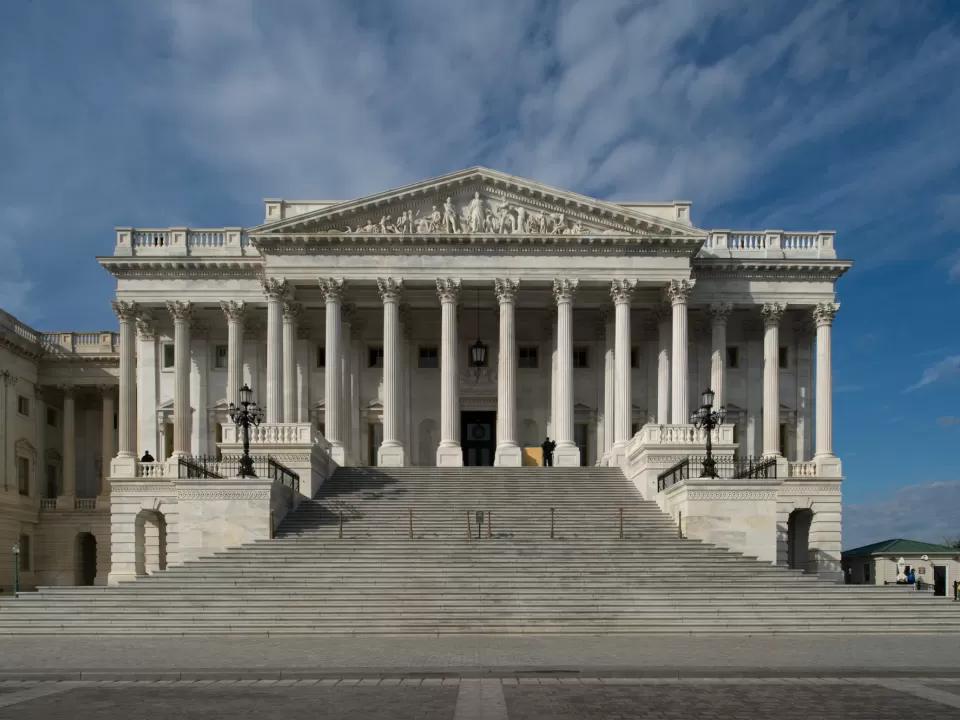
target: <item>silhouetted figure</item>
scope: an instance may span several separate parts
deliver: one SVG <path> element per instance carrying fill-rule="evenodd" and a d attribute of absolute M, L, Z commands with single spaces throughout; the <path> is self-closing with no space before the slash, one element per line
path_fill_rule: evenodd
<path fill-rule="evenodd" d="M 145 463 L 150 462 L 155 462 L 155 458 L 150 454 L 149 450 L 146 450 L 140 461 Z"/>
<path fill-rule="evenodd" d="M 553 467 L 553 453 L 556 446 L 556 442 L 552 441 L 547 437 L 541 446 L 543 459 L 543 467 Z"/>

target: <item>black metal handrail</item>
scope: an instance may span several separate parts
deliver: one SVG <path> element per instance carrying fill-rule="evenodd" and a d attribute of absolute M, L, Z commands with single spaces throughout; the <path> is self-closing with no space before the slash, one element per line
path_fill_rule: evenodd
<path fill-rule="evenodd" d="M 776 479 L 776 458 L 720 458 L 714 457 L 715 470 L 719 479 Z M 701 476 L 705 456 L 690 456 L 677 463 L 658 475 L 658 492 L 683 482 L 692 476 Z"/>
<path fill-rule="evenodd" d="M 212 455 L 202 455 L 180 460 L 180 478 L 222 478 L 239 476 L 241 461 L 241 455 L 225 455 L 219 458 Z M 282 464 L 271 456 L 265 455 L 251 455 L 252 467 L 256 477 L 267 478 L 277 481 L 294 490 L 299 491 L 299 475 Z"/>
<path fill-rule="evenodd" d="M 223 476 L 219 474 L 206 464 L 202 458 L 186 458 L 182 457 L 178 459 L 178 479 L 199 478 L 222 478 Z"/>
<path fill-rule="evenodd" d="M 290 488 L 296 492 L 299 492 L 299 486 L 300 480 L 299 475 L 271 457 L 268 456 L 268 477 Z"/>

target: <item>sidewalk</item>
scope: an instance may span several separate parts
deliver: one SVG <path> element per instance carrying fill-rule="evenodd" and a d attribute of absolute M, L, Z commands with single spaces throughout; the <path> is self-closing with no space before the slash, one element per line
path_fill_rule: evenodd
<path fill-rule="evenodd" d="M 453 677 L 511 676 L 530 673 L 600 677 L 844 677 L 960 677 L 960 636 L 811 636 L 797 635 L 768 637 L 599 636 L 517 637 L 478 636 L 433 638 L 413 637 L 316 637 L 283 639 L 231 637 L 8 637 L 0 644 L 0 679 L 125 679 L 349 677 L 446 675 Z"/>

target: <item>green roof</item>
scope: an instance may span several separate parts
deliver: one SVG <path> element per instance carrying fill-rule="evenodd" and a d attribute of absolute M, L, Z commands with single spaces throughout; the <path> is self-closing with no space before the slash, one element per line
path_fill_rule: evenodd
<path fill-rule="evenodd" d="M 842 556 L 863 556 L 883 554 L 896 554 L 900 555 L 913 554 L 947 553 L 960 554 L 960 549 L 942 545 L 903 539 L 890 539 L 842 552 Z"/>

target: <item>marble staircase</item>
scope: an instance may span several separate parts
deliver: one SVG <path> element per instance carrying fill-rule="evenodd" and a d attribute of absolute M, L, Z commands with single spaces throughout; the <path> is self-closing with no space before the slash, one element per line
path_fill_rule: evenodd
<path fill-rule="evenodd" d="M 48 587 L 20 598 L 0 600 L 0 634 L 258 634 L 281 635 L 332 634 L 633 634 L 880 633 L 960 633 L 960 613 L 952 602 L 923 593 L 905 593 L 874 586 L 842 586 L 692 540 L 678 538 L 675 524 L 652 501 L 645 502 L 617 468 L 398 468 L 343 468 L 283 522 L 275 539 L 253 543 L 110 588 Z"/>

